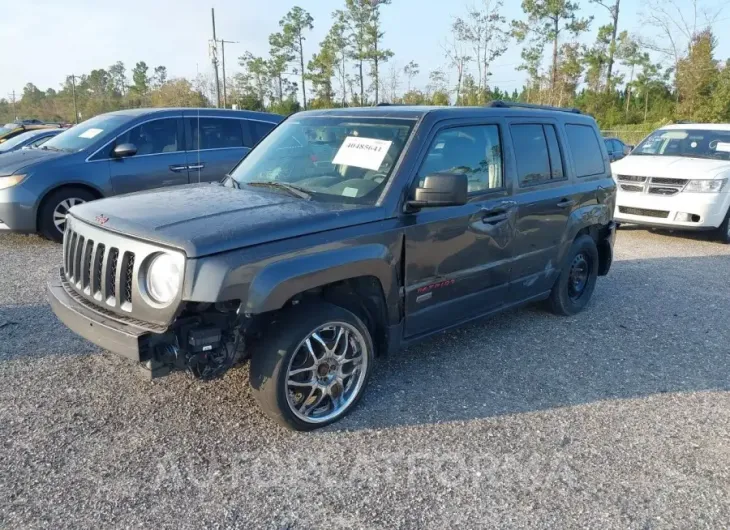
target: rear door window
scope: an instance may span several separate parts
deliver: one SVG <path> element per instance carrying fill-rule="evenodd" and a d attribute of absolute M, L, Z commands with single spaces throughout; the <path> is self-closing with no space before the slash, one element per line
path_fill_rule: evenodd
<path fill-rule="evenodd" d="M 203 117 L 187 117 L 190 134 L 190 140 L 188 143 L 188 150 L 198 150 L 219 149 L 244 147 L 243 132 L 241 124 L 241 120 L 235 119 Z"/>
<path fill-rule="evenodd" d="M 565 127 L 568 143 L 574 162 L 576 173 L 578 177 L 585 177 L 603 174 L 605 171 L 605 167 L 603 157 L 598 138 L 593 127 L 585 125 L 571 124 L 566 124 Z"/>

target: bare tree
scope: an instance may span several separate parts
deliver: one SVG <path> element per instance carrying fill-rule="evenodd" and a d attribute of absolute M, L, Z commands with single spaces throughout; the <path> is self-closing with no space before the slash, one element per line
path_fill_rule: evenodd
<path fill-rule="evenodd" d="M 419 64 L 412 60 L 402 69 L 407 79 L 407 88 L 406 92 L 411 92 L 411 85 L 412 81 L 420 72 L 419 68 Z"/>
<path fill-rule="evenodd" d="M 486 92 L 488 88 L 489 78 L 491 74 L 490 67 L 494 60 L 501 56 L 507 50 L 508 33 L 506 29 L 506 19 L 500 14 L 503 9 L 503 0 L 481 0 L 480 4 L 472 4 L 467 9 L 467 15 L 463 18 L 458 16 L 451 25 L 455 41 L 466 43 L 470 46 L 473 54 L 472 56 L 477 65 L 478 76 L 477 81 L 480 90 Z"/>
<path fill-rule="evenodd" d="M 461 90 L 464 77 L 465 71 L 469 63 L 472 59 L 465 50 L 465 43 L 460 39 L 460 35 L 452 25 L 452 35 L 451 39 L 447 39 L 443 47 L 449 66 L 456 69 L 457 76 L 455 105 L 460 105 L 461 101 Z"/>

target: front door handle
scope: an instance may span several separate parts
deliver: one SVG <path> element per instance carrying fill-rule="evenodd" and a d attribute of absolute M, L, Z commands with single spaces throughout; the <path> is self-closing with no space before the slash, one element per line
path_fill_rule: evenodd
<path fill-rule="evenodd" d="M 576 200 L 564 198 L 559 202 L 557 204 L 558 207 L 563 209 L 572 207 L 576 204 Z"/>
<path fill-rule="evenodd" d="M 188 169 L 188 166 L 186 165 L 170 165 L 169 168 L 171 171 L 176 172 L 180 172 Z"/>
<path fill-rule="evenodd" d="M 486 224 L 495 224 L 499 222 L 507 220 L 508 216 L 506 211 L 502 210 L 494 210 L 492 211 L 485 211 L 482 217 L 482 222 Z"/>
<path fill-rule="evenodd" d="M 191 165 L 187 166 L 187 169 L 191 170 L 195 170 L 204 168 L 205 166 L 205 164 L 201 163 L 199 164 Z"/>

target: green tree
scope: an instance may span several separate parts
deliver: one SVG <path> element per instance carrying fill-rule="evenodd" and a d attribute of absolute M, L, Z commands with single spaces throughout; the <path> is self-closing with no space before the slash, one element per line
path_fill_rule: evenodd
<path fill-rule="evenodd" d="M 610 37 L 608 44 L 608 48 L 606 70 L 606 92 L 612 91 L 612 81 L 614 62 L 614 58 L 617 48 L 618 23 L 620 10 L 620 0 L 612 0 L 611 2 L 604 0 L 590 0 L 590 2 L 601 6 L 608 10 L 611 18 L 610 24 L 607 26 Z"/>
<path fill-rule="evenodd" d="M 576 37 L 581 33 L 587 30 L 592 18 L 578 18 L 579 7 L 577 3 L 566 0 L 522 0 L 522 8 L 528 17 L 526 21 L 513 21 L 513 33 L 521 43 L 531 34 L 539 46 L 552 42 L 551 80 L 550 88 L 554 92 L 556 87 L 558 74 L 559 42 L 562 35 L 568 33 Z"/>
<path fill-rule="evenodd" d="M 302 100 L 304 108 L 307 109 L 307 103 L 305 77 L 306 75 L 304 57 L 304 48 L 305 32 L 313 29 L 313 18 L 308 12 L 297 6 L 295 6 L 280 20 L 279 24 L 282 29 L 282 37 L 284 48 L 292 55 L 296 56 L 299 60 L 298 72 L 301 78 Z"/>
<path fill-rule="evenodd" d="M 167 68 L 163 65 L 155 67 L 154 72 L 152 78 L 152 85 L 157 88 L 161 87 L 163 85 L 167 82 Z M 183 86 L 179 82 L 183 80 L 177 80 L 179 88 Z"/>
<path fill-rule="evenodd" d="M 680 116 L 691 119 L 713 119 L 708 114 L 713 89 L 717 81 L 718 73 L 717 62 L 714 58 L 714 50 L 717 44 L 716 39 L 709 28 L 694 36 L 690 44 L 687 57 L 678 62 L 676 75 L 677 87 L 681 95 L 678 111 Z"/>
<path fill-rule="evenodd" d="M 207 106 L 208 102 L 201 92 L 194 89 L 190 81 L 181 78 L 179 79 L 166 80 L 150 92 L 150 98 L 152 106 L 157 107 L 203 107 Z"/>
<path fill-rule="evenodd" d="M 370 4 L 369 9 L 369 21 L 366 27 L 367 57 L 371 61 L 372 67 L 372 75 L 375 94 L 375 104 L 379 103 L 379 98 L 380 76 L 379 67 L 380 63 L 388 61 L 394 55 L 391 50 L 382 48 L 381 44 L 384 34 L 380 19 L 380 10 L 381 6 L 391 4 L 391 0 L 369 0 Z"/>
<path fill-rule="evenodd" d="M 371 9 L 369 0 L 346 0 L 346 8 L 347 22 L 350 32 L 350 41 L 351 45 L 350 54 L 350 58 L 356 62 L 358 69 L 358 73 L 356 77 L 359 84 L 359 98 L 356 104 L 364 105 L 366 101 L 364 74 L 364 63 L 369 59 L 368 50 L 368 28 L 370 21 L 370 15 Z"/>
<path fill-rule="evenodd" d="M 315 108 L 328 108 L 333 106 L 335 96 L 332 82 L 335 72 L 336 64 L 338 63 L 337 50 L 328 35 L 321 43 L 319 52 L 312 57 L 308 64 L 308 70 L 307 79 L 311 81 L 316 94 L 316 102 L 311 102 Z"/>
<path fill-rule="evenodd" d="M 285 96 L 285 89 L 286 81 L 284 76 L 287 68 L 290 62 L 294 61 L 295 57 L 291 52 L 291 45 L 287 37 L 282 33 L 275 33 L 269 36 L 270 52 L 270 57 L 268 61 L 270 76 L 275 80 L 278 100 L 282 102 Z"/>
<path fill-rule="evenodd" d="M 126 94 L 127 88 L 126 67 L 122 61 L 118 61 L 109 67 L 108 71 L 113 88 L 120 96 L 124 96 Z"/>
<path fill-rule="evenodd" d="M 141 61 L 136 63 L 136 64 L 132 71 L 132 78 L 133 84 L 130 89 L 138 96 L 141 97 L 146 95 L 149 89 L 149 81 L 148 72 L 149 68 L 144 61 Z"/>

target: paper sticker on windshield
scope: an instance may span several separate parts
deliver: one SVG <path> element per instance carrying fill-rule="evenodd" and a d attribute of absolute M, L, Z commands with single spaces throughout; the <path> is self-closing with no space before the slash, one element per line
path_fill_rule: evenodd
<path fill-rule="evenodd" d="M 716 145 L 715 150 L 719 152 L 730 152 L 730 143 L 728 142 L 718 142 Z"/>
<path fill-rule="evenodd" d="M 334 165 L 344 165 L 358 167 L 377 171 L 380 167 L 392 143 L 393 142 L 383 140 L 348 136 L 343 143 L 337 153 L 332 162 Z"/>
<path fill-rule="evenodd" d="M 85 131 L 79 135 L 80 138 L 84 138 L 91 139 L 95 137 L 102 132 L 103 132 L 103 129 L 94 128 L 90 128 Z"/>

